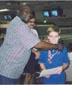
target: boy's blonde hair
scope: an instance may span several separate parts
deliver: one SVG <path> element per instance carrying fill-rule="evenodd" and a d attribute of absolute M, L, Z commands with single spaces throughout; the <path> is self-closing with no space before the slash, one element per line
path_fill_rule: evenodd
<path fill-rule="evenodd" d="M 50 32 L 54 31 L 59 33 L 59 36 L 61 32 L 60 31 L 59 27 L 57 26 L 51 26 L 53 27 L 48 27 L 47 34 L 48 32 L 48 36 Z"/>

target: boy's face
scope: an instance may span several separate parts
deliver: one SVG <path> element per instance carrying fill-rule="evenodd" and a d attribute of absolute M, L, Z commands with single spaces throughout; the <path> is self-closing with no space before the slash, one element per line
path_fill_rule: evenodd
<path fill-rule="evenodd" d="M 54 31 L 53 31 L 49 33 L 48 38 L 49 42 L 53 44 L 57 44 L 60 38 L 59 33 Z"/>

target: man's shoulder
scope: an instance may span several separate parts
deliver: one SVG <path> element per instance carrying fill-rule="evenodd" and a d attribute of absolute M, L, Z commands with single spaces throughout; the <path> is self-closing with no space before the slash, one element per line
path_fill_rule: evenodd
<path fill-rule="evenodd" d="M 10 23 L 9 25 L 12 26 L 10 25 L 15 26 L 22 26 L 20 27 L 25 26 L 27 25 L 17 16 L 15 17 L 14 18 Z"/>

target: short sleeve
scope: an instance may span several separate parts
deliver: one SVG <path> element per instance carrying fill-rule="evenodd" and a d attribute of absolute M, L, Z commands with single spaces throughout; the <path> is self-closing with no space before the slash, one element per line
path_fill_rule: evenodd
<path fill-rule="evenodd" d="M 63 63 L 68 64 L 69 61 L 68 56 L 67 48 L 65 47 L 64 46 L 62 53 L 63 51 Z"/>
<path fill-rule="evenodd" d="M 25 23 L 24 25 L 22 25 L 19 29 L 18 33 L 21 41 L 24 46 L 28 49 L 30 49 L 35 46 L 39 41 L 40 43 L 40 39 L 31 32 L 31 31 Z"/>
<path fill-rule="evenodd" d="M 38 63 L 40 64 L 45 62 L 46 52 L 45 51 L 41 51 L 40 54 L 39 60 Z"/>
<path fill-rule="evenodd" d="M 36 30 L 35 29 L 31 29 L 31 30 L 35 35 L 36 36 L 38 37 L 38 34 Z"/>

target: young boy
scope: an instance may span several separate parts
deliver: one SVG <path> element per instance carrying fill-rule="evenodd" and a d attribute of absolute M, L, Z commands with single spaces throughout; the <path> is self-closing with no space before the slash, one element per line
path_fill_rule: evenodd
<path fill-rule="evenodd" d="M 40 66 L 42 70 L 49 69 L 61 66 L 63 67 L 58 69 L 56 74 L 50 75 L 45 76 L 47 77 L 43 77 L 43 83 L 46 84 L 64 84 L 65 82 L 65 69 L 67 68 L 68 64 L 68 56 L 66 47 L 64 47 L 62 51 L 54 50 L 56 49 L 50 50 L 45 50 L 41 51 L 39 61 Z M 48 42 L 52 43 L 53 44 L 58 44 L 60 37 L 60 35 L 59 28 L 55 26 L 53 27 L 49 27 L 48 32 Z"/>

